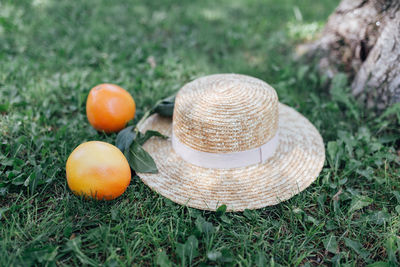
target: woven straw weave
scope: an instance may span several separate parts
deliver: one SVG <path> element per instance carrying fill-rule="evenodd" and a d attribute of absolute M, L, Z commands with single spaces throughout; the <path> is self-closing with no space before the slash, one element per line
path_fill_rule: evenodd
<path fill-rule="evenodd" d="M 224 203 L 229 211 L 241 211 L 245 209 L 254 209 L 276 204 L 289 198 L 305 189 L 314 181 L 322 169 L 325 157 L 324 145 L 320 134 L 308 120 L 295 110 L 278 102 L 275 90 L 263 81 L 248 76 L 231 74 L 221 74 L 203 77 L 185 85 L 178 93 L 174 113 L 174 122 L 170 119 L 154 115 L 145 121 L 140 130 L 144 131 L 151 128 L 171 137 L 172 129 L 182 143 L 196 150 L 215 153 L 222 153 L 245 150 L 257 147 L 267 142 L 279 129 L 279 145 L 274 155 L 264 163 L 234 169 L 213 169 L 199 167 L 188 163 L 175 153 L 171 145 L 171 140 L 152 138 L 144 146 L 154 159 L 159 170 L 158 174 L 138 173 L 143 182 L 155 191 L 177 203 L 200 209 L 213 210 Z"/>
<path fill-rule="evenodd" d="M 194 149 L 205 152 L 220 153 L 243 151 L 258 147 L 270 140 L 275 135 L 278 125 L 278 98 L 274 89 L 264 82 L 258 79 L 243 75 L 232 74 L 230 75 L 218 74 L 200 78 L 184 86 L 179 92 L 176 98 L 173 122 L 174 133 L 181 142 Z"/>

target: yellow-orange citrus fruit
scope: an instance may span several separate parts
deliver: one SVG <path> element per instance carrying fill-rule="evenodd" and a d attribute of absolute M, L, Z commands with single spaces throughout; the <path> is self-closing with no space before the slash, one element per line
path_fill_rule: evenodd
<path fill-rule="evenodd" d="M 127 91 L 117 85 L 109 84 L 101 84 L 91 89 L 91 90 L 87 99 L 86 106 L 86 111 L 89 122 L 96 130 L 103 131 L 107 133 L 116 132 L 124 128 L 128 121 L 132 120 L 135 116 L 136 106 L 133 98 Z"/>
<path fill-rule="evenodd" d="M 94 198 L 98 200 L 109 200 L 114 199 L 123 194 L 130 182 L 131 178 L 131 171 L 127 160 L 121 151 L 116 147 L 107 143 L 99 141 L 90 141 L 79 145 L 70 155 L 66 164 L 66 175 L 69 188 L 77 195 L 82 195 L 89 198 Z"/>

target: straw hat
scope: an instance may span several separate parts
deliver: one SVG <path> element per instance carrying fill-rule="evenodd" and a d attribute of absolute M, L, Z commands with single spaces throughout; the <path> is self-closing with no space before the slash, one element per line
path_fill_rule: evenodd
<path fill-rule="evenodd" d="M 228 211 L 241 211 L 245 209 L 256 209 L 275 204 L 288 199 L 305 189 L 316 179 L 324 164 L 325 154 L 323 141 L 318 131 L 308 120 L 295 110 L 279 102 L 275 90 L 265 82 L 249 76 L 234 74 L 218 74 L 199 78 L 183 86 L 176 96 L 173 119 L 162 117 L 156 114 L 148 118 L 140 127 L 140 131 L 156 130 L 170 137 L 169 139 L 152 138 L 143 146 L 156 162 L 159 172 L 155 174 L 147 173 L 137 173 L 142 181 L 155 191 L 177 203 L 204 210 L 214 210 L 225 203 Z"/>

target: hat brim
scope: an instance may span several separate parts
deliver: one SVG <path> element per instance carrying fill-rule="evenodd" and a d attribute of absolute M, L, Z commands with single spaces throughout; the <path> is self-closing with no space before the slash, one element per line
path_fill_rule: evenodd
<path fill-rule="evenodd" d="M 227 211 L 242 211 L 246 209 L 256 209 L 277 204 L 292 197 L 307 188 L 318 176 L 323 166 L 325 158 L 325 151 L 322 138 L 317 129 L 302 115 L 293 109 L 280 103 L 279 108 L 279 145 L 274 155 L 264 163 L 239 168 L 227 169 L 213 169 L 198 167 L 187 162 L 174 152 L 170 139 L 152 138 L 144 144 L 144 148 L 154 159 L 158 168 L 159 172 L 155 174 L 147 173 L 137 173 L 141 180 L 152 189 L 167 198 L 177 203 L 202 210 L 215 210 L 224 203 L 227 207 Z M 167 136 L 171 136 L 172 128 L 172 119 L 163 117 L 156 114 L 148 118 L 142 125 L 140 131 L 156 130 Z"/>

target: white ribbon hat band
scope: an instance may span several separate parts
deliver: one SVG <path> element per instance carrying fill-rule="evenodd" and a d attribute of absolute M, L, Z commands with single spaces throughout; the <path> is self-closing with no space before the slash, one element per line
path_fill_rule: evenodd
<path fill-rule="evenodd" d="M 226 153 L 210 153 L 196 150 L 184 144 L 172 133 L 172 146 L 174 150 L 183 160 L 199 167 L 219 169 L 226 168 L 238 168 L 263 163 L 274 155 L 279 143 L 279 135 L 278 131 L 273 138 L 263 145 L 259 147 L 245 151 Z"/>

